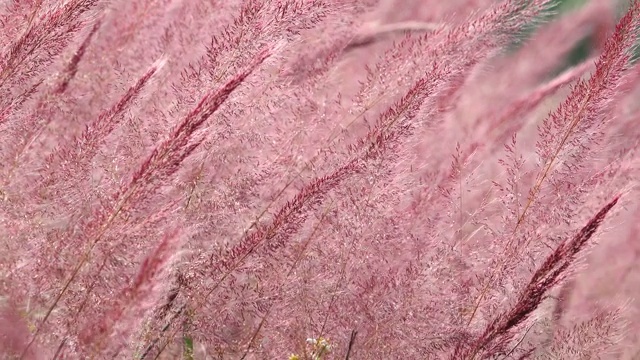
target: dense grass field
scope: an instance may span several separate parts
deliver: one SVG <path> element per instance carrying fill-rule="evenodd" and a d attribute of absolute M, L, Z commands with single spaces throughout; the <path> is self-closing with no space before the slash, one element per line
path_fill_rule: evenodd
<path fill-rule="evenodd" d="M 640 19 L 640 1 L 593 0 L 0 0 L 0 359 L 268 359 L 311 360 L 348 359 L 640 359 L 640 186 L 640 64 L 637 60 Z"/>

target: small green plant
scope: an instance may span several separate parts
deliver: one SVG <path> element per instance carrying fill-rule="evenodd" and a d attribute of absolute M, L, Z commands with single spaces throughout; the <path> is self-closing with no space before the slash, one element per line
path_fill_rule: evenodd
<path fill-rule="evenodd" d="M 326 358 L 331 350 L 331 345 L 328 339 L 321 337 L 319 338 L 308 338 L 306 341 L 307 347 L 307 351 L 303 357 L 297 354 L 291 354 L 288 359 L 291 360 L 322 360 Z"/>

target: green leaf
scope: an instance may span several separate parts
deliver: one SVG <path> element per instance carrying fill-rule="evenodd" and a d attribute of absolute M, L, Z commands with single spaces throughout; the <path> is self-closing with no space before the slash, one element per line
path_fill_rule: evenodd
<path fill-rule="evenodd" d="M 194 356 L 193 358 L 194 353 L 193 340 L 192 338 L 188 336 L 184 336 L 183 339 L 183 358 L 186 360 L 194 360 Z"/>

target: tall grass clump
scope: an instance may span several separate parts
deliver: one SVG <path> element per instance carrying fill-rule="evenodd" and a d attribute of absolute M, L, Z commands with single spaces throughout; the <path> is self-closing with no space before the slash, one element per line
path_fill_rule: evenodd
<path fill-rule="evenodd" d="M 0 0 L 0 359 L 636 359 L 640 354 L 640 221 L 640 126 L 640 64 L 635 59 L 640 31 L 640 1 L 592 0 L 569 3 L 550 0 L 108 0 Z"/>

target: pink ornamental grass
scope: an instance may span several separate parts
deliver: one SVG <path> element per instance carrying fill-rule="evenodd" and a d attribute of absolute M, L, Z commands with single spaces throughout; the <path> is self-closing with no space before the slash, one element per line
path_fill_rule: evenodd
<path fill-rule="evenodd" d="M 10 359 L 158 358 L 355 359 L 634 358 L 640 353 L 637 260 L 638 169 L 640 68 L 634 55 L 640 22 L 639 1 L 591 0 L 567 13 L 555 14 L 553 0 L 470 1 L 396 0 L 319 1 L 315 0 L 129 1 L 0 1 L 0 327 L 0 357 Z M 591 52 L 575 66 L 566 66 L 570 51 L 586 40 Z"/>

